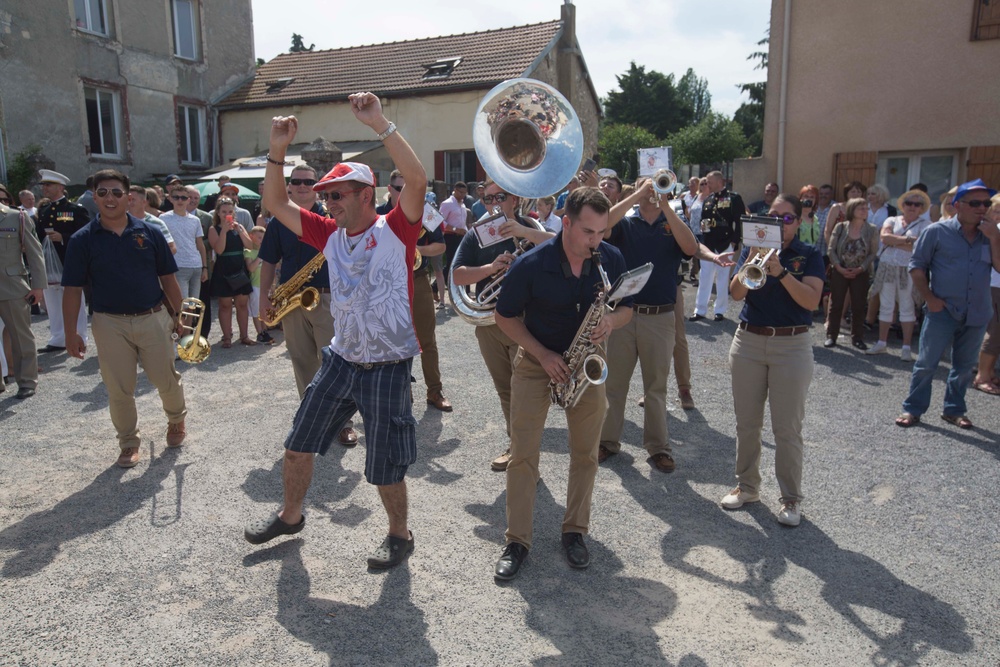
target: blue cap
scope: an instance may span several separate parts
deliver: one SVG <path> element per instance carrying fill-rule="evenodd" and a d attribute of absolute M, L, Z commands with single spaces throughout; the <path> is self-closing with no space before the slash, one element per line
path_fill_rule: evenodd
<path fill-rule="evenodd" d="M 971 191 L 981 189 L 987 191 L 990 197 L 992 197 L 997 194 L 997 190 L 988 188 L 981 178 L 965 183 L 959 186 L 952 201 L 952 205 L 960 200 L 960 199 Z"/>
<path fill-rule="evenodd" d="M 425 195 L 425 202 L 428 203 L 432 204 L 436 203 L 436 194 L 433 192 L 427 192 Z"/>

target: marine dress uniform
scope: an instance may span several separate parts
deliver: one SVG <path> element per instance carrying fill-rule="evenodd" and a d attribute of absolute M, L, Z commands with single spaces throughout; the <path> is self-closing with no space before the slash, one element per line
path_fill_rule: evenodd
<path fill-rule="evenodd" d="M 12 347 L 13 367 L 11 371 L 19 385 L 18 398 L 26 398 L 34 394 L 38 377 L 37 355 L 34 336 L 30 326 L 30 303 L 24 299 L 30 290 L 43 290 L 46 283 L 44 262 L 40 242 L 32 233 L 31 222 L 26 212 L 0 204 L 0 319 L 10 331 Z M 0 379 L 0 391 L 3 391 L 3 383 Z M 27 257 L 27 267 L 23 258 Z"/>

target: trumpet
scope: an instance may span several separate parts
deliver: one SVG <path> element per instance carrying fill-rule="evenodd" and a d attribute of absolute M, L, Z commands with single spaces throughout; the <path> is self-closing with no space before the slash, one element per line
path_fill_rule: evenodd
<path fill-rule="evenodd" d="M 178 336 L 176 332 L 171 335 L 172 339 L 177 341 L 177 354 L 183 361 L 195 364 L 200 363 L 207 359 L 211 351 L 211 347 L 205 337 L 201 336 L 202 323 L 205 311 L 205 303 L 196 298 L 187 298 L 182 300 L 178 321 L 182 329 L 191 332 L 178 340 Z M 184 322 L 184 317 L 197 318 L 195 325 L 189 325 Z"/>
<path fill-rule="evenodd" d="M 655 172 L 652 178 L 652 186 L 654 193 L 650 198 L 651 203 L 658 203 L 660 197 L 672 193 L 677 180 L 676 174 L 672 171 L 665 168 L 661 168 Z"/>
<path fill-rule="evenodd" d="M 753 248 L 753 254 L 749 256 L 746 262 L 740 269 L 737 274 L 740 283 L 750 290 L 755 290 L 760 288 L 765 284 L 768 275 L 765 268 L 768 261 L 775 252 L 775 249 L 768 250 L 765 254 L 761 254 L 762 248 Z"/>

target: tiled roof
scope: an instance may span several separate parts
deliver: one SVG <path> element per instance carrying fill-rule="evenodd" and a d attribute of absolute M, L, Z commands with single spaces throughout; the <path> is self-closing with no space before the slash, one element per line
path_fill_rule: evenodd
<path fill-rule="evenodd" d="M 524 75 L 535 60 L 552 44 L 561 27 L 561 20 L 481 32 L 321 51 L 281 54 L 260 67 L 253 79 L 218 103 L 221 108 L 282 105 L 293 103 L 311 103 L 337 100 L 363 89 L 382 95 L 406 95 L 462 89 L 489 88 L 501 81 Z M 424 79 L 425 65 L 447 58 L 462 58 L 448 77 Z M 289 80 L 288 84 L 281 87 L 280 80 Z"/>

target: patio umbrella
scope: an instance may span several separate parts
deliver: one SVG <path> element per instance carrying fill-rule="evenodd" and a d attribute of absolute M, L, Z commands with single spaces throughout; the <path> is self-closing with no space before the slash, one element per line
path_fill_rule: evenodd
<path fill-rule="evenodd" d="M 206 182 L 196 182 L 192 184 L 201 194 L 200 204 L 204 203 L 208 196 L 219 192 L 219 187 L 217 181 L 210 181 Z M 246 187 L 235 183 L 230 182 L 228 185 L 235 185 L 238 189 L 238 195 L 242 206 L 247 209 L 247 204 L 257 201 L 261 199 L 260 195 Z"/>

